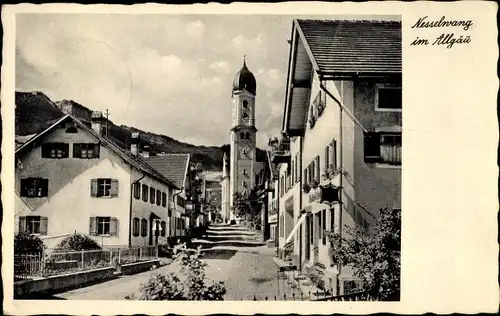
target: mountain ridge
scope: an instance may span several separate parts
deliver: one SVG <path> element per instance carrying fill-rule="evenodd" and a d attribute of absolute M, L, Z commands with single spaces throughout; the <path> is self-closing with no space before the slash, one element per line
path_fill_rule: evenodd
<path fill-rule="evenodd" d="M 92 110 L 83 105 L 71 100 L 53 101 L 41 91 L 25 92 L 15 91 L 15 98 L 16 107 L 15 114 L 15 129 L 16 135 L 24 136 L 41 132 L 67 113 L 70 113 L 85 123 L 90 123 Z M 222 171 L 222 162 L 224 153 L 230 158 L 230 146 L 227 144 L 220 146 L 215 146 L 195 145 L 179 141 L 169 136 L 145 131 L 132 126 L 123 125 L 117 125 L 110 120 L 107 120 L 108 126 L 108 137 L 119 146 L 127 150 L 130 148 L 130 137 L 133 132 L 139 132 L 141 143 L 144 147 L 148 146 L 151 153 L 187 153 L 191 154 L 191 161 L 195 163 L 200 163 L 206 171 Z M 266 157 L 266 152 L 257 147 L 257 161 L 265 161 Z"/>

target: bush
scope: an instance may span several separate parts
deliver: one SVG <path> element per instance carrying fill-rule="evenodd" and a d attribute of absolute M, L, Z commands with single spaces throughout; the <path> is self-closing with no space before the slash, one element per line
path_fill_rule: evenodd
<path fill-rule="evenodd" d="M 24 232 L 16 234 L 14 242 L 14 255 L 36 254 L 43 253 L 46 247 L 43 242 L 39 237 Z"/>
<path fill-rule="evenodd" d="M 88 236 L 80 233 L 76 233 L 70 236 L 69 236 L 64 239 L 56 246 L 55 250 L 58 252 L 74 251 L 91 250 L 100 250 L 101 248 L 97 242 Z"/>
<path fill-rule="evenodd" d="M 161 274 L 151 277 L 146 284 L 141 285 L 139 300 L 222 300 L 226 293 L 226 289 L 223 282 L 219 282 L 208 285 L 206 283 L 205 267 L 208 265 L 200 260 L 200 249 L 195 250 L 187 249 L 184 244 L 174 248 L 174 259 L 181 262 L 181 271 L 182 278 L 175 273 L 170 273 L 166 275 Z M 135 299 L 134 295 L 127 295 L 125 299 Z"/>
<path fill-rule="evenodd" d="M 386 301 L 392 301 L 399 300 L 400 294 L 400 277 L 401 223 L 401 210 L 398 209 L 392 210 L 385 208 L 380 211 L 380 215 L 375 232 L 371 233 L 366 233 L 360 230 L 351 228 L 346 226 L 346 238 L 337 233 L 329 233 L 329 238 L 331 243 L 330 254 L 332 261 L 345 265 L 352 265 L 354 269 L 354 274 L 362 280 L 365 288 L 374 298 Z"/>

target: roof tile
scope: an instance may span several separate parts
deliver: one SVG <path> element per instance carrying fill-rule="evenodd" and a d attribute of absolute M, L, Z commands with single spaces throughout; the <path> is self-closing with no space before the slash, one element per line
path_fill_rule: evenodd
<path fill-rule="evenodd" d="M 402 73 L 402 47 L 401 22 L 393 21 L 358 21 L 336 20 L 306 20 L 298 19 L 297 23 L 302 31 L 317 64 L 320 72 L 325 74 L 342 73 Z"/>
<path fill-rule="evenodd" d="M 164 155 L 152 156 L 142 159 L 148 164 L 163 175 L 165 177 L 172 180 L 176 185 L 180 188 L 184 187 L 184 181 L 189 160 L 190 156 L 189 154 L 162 154 Z"/>

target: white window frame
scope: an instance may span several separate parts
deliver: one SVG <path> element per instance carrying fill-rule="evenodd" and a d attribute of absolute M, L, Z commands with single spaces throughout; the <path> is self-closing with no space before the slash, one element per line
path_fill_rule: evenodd
<path fill-rule="evenodd" d="M 100 178 L 98 179 L 97 180 L 97 184 L 98 188 L 97 189 L 97 196 L 102 197 L 111 197 L 111 193 L 112 179 L 110 178 Z M 108 189 L 107 195 L 106 193 L 106 186 Z M 100 194 L 101 190 L 102 187 L 102 192 L 104 193 Z"/>
<path fill-rule="evenodd" d="M 41 216 L 26 216 L 26 232 L 31 233 L 29 234 L 40 235 L 41 233 L 41 220 L 42 222 Z M 30 231 L 29 227 L 33 228 Z M 36 227 L 37 229 L 34 228 Z"/>
<path fill-rule="evenodd" d="M 379 89 L 397 89 L 401 90 L 402 89 L 401 85 L 378 83 L 380 84 L 375 84 L 375 111 L 382 112 L 402 112 L 402 108 L 396 109 L 398 108 L 389 108 L 379 107 Z"/>
<path fill-rule="evenodd" d="M 111 236 L 111 217 L 105 217 L 107 216 L 103 217 L 96 217 L 96 235 L 99 236 Z M 108 232 L 106 233 L 105 234 L 105 230 L 106 224 L 108 228 Z M 100 227 L 101 227 L 102 231 L 100 234 L 99 231 Z"/>

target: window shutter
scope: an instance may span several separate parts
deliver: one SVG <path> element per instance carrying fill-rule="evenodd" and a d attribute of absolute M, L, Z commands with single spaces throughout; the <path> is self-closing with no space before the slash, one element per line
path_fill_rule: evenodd
<path fill-rule="evenodd" d="M 100 156 L 100 144 L 94 144 L 93 154 L 93 158 L 99 158 Z"/>
<path fill-rule="evenodd" d="M 329 167 L 330 161 L 330 146 L 327 146 L 325 149 L 325 160 L 324 164 L 325 168 L 325 173 Z"/>
<path fill-rule="evenodd" d="M 110 220 L 110 235 L 113 236 L 117 236 L 118 226 L 118 222 L 117 218 L 113 217 L 111 217 Z"/>
<path fill-rule="evenodd" d="M 166 223 L 167 222 L 163 221 L 161 223 L 161 236 L 164 237 L 166 236 Z"/>
<path fill-rule="evenodd" d="M 318 214 L 318 222 L 319 230 L 318 239 L 322 239 L 323 235 L 323 228 L 322 223 L 323 225 L 322 216 L 322 212 L 321 210 Z"/>
<path fill-rule="evenodd" d="M 91 197 L 97 197 L 98 191 L 98 183 L 97 179 L 91 179 Z"/>
<path fill-rule="evenodd" d="M 380 134 L 375 132 L 367 132 L 364 136 L 364 154 L 365 162 L 375 162 L 379 161 L 380 157 Z"/>
<path fill-rule="evenodd" d="M 81 144 L 73 144 L 73 157 L 76 158 L 81 158 Z"/>
<path fill-rule="evenodd" d="M 19 231 L 20 233 L 25 232 L 26 232 L 26 217 L 24 216 L 20 216 L 19 219 Z"/>
<path fill-rule="evenodd" d="M 316 172 L 316 180 L 319 182 L 321 180 L 321 176 L 320 174 L 321 170 L 320 163 L 320 157 L 319 154 L 316 158 L 316 164 L 315 162 Z"/>
<path fill-rule="evenodd" d="M 95 217 L 90 217 L 89 229 L 89 233 L 91 236 L 95 236 L 97 232 L 97 218 Z"/>
<path fill-rule="evenodd" d="M 41 179 L 42 189 L 42 196 L 47 197 L 48 195 L 49 180 L 47 179 Z"/>
<path fill-rule="evenodd" d="M 42 158 L 47 158 L 48 156 L 48 146 L 46 144 L 42 144 L 41 147 L 41 152 Z"/>
<path fill-rule="evenodd" d="M 334 169 L 337 168 L 337 141 L 335 140 L 333 140 L 330 147 L 331 151 L 330 164 L 332 165 Z"/>
<path fill-rule="evenodd" d="M 133 195 L 135 199 L 139 199 L 140 197 L 140 183 L 135 182 L 133 185 Z"/>
<path fill-rule="evenodd" d="M 117 197 L 118 195 L 118 180 L 116 179 L 112 179 L 111 182 L 111 188 L 110 193 L 111 197 Z"/>
<path fill-rule="evenodd" d="M 40 217 L 40 234 L 43 235 L 47 235 L 48 224 L 48 220 L 47 217 Z"/>
<path fill-rule="evenodd" d="M 27 197 L 28 193 L 26 192 L 28 191 L 27 186 L 27 179 L 21 179 L 20 182 L 20 193 L 21 197 Z"/>
<path fill-rule="evenodd" d="M 65 143 L 63 144 L 64 148 L 64 156 L 62 157 L 67 158 L 69 157 L 69 144 Z"/>
<path fill-rule="evenodd" d="M 326 232 L 326 209 L 325 209 L 321 212 L 323 212 L 322 219 L 322 232 L 323 236 L 322 241 L 323 245 L 326 245 L 326 235 L 325 230 Z"/>

